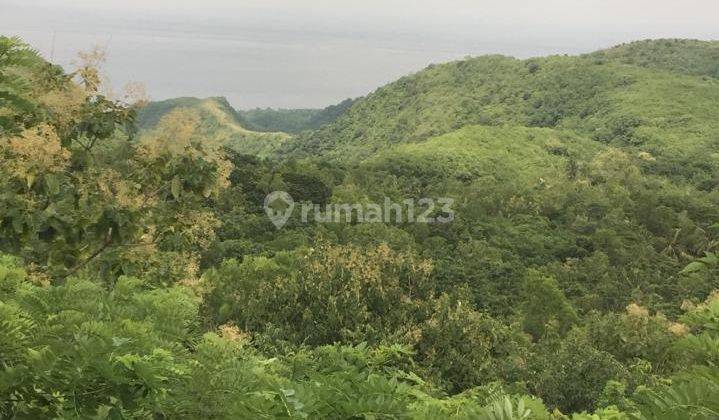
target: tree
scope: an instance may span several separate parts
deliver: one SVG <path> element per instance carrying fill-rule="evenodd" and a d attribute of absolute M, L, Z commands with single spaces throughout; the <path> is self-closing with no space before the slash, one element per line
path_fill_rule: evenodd
<path fill-rule="evenodd" d="M 548 332 L 566 333 L 578 319 L 576 313 L 553 278 L 545 277 L 534 271 L 530 271 L 527 278 L 527 283 L 525 291 L 527 298 L 526 302 L 523 306 L 524 322 L 523 320 L 524 329 L 537 339 L 542 337 Z"/>

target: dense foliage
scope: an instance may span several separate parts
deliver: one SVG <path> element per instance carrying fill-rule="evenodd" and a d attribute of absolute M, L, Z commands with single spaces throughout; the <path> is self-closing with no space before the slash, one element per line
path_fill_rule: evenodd
<path fill-rule="evenodd" d="M 246 123 L 248 128 L 259 131 L 278 131 L 295 134 L 299 133 L 306 130 L 313 130 L 332 122 L 341 115 L 354 104 L 355 100 L 351 99 L 346 99 L 338 104 L 329 106 L 323 109 L 277 109 L 267 108 L 263 109 L 259 108 L 237 112 Z"/>
<path fill-rule="evenodd" d="M 402 79 L 356 101 L 339 104 L 317 122 L 319 112 L 255 111 L 243 117 L 221 99 L 181 99 L 139 106 L 104 94 L 95 56 L 89 54 L 72 74 L 46 62 L 18 39 L 0 38 L 0 418 L 384 418 L 561 419 L 713 419 L 719 417 L 719 154 L 719 82 L 709 73 L 719 66 L 715 43 L 668 40 L 636 43 L 581 57 L 553 57 L 524 60 L 491 56 L 438 65 Z M 288 191 L 298 203 L 382 203 L 385 198 L 452 197 L 456 218 L 449 224 L 391 223 L 303 223 L 296 211 L 280 231 L 263 214 L 264 195 L 274 190 Z M 249 131 L 262 127 L 318 128 L 295 135 Z"/>
<path fill-rule="evenodd" d="M 289 139 L 289 135 L 283 132 L 268 132 L 273 130 L 263 130 L 255 131 L 255 127 L 228 103 L 226 99 L 221 97 L 204 99 L 190 98 L 179 98 L 145 104 L 137 109 L 137 125 L 142 132 L 153 131 L 162 132 L 175 125 L 175 119 L 191 118 L 195 120 L 194 126 L 198 139 L 224 145 L 242 153 L 258 156 L 267 156 L 271 154 Z"/>
<path fill-rule="evenodd" d="M 667 39 L 658 41 L 648 40 L 624 44 L 591 54 L 592 58 L 600 60 L 605 59 L 638 66 L 672 71 L 692 75 L 719 78 L 719 43 L 695 40 L 677 39 Z"/>

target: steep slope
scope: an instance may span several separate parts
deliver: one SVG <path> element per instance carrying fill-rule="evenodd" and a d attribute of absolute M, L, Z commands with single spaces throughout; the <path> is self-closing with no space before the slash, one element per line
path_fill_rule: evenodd
<path fill-rule="evenodd" d="M 231 148 L 241 153 L 252 154 L 262 157 L 270 155 L 285 142 L 290 139 L 290 135 L 280 132 L 259 132 L 244 128 L 249 124 L 232 108 L 225 98 L 210 98 L 202 99 L 186 97 L 151 103 L 140 110 L 137 117 L 138 127 L 143 131 L 148 132 L 157 127 L 163 119 L 171 115 L 174 111 L 181 110 L 189 111 L 197 115 L 200 122 L 199 130 L 208 140 L 219 141 Z"/>
<path fill-rule="evenodd" d="M 155 102 L 151 102 L 139 110 L 136 120 L 139 129 L 146 132 L 154 129 L 159 125 L 161 120 L 179 109 L 190 110 L 199 116 L 205 135 L 214 140 L 220 138 L 238 152 L 256 155 L 262 157 L 269 156 L 293 135 L 308 130 L 314 130 L 334 121 L 345 112 L 356 100 L 348 99 L 336 105 L 332 105 L 322 109 L 257 109 L 242 111 L 235 110 L 224 97 L 201 98 L 181 97 Z"/>
<path fill-rule="evenodd" d="M 590 55 L 581 57 L 552 57 L 521 60 L 500 56 L 488 56 L 433 66 L 383 87 L 358 102 L 336 121 L 312 133 L 304 134 L 289 146 L 287 153 L 312 155 L 317 154 L 354 160 L 365 158 L 393 144 L 418 141 L 454 130 L 469 124 L 494 125 L 513 125 L 569 129 L 599 142 L 649 153 L 654 161 L 654 172 L 693 179 L 709 188 L 713 179 L 702 178 L 706 168 L 717 169 L 717 158 L 707 150 L 717 150 L 719 135 L 719 110 L 715 105 L 719 97 L 719 82 L 715 79 L 623 64 L 624 59 L 600 60 Z M 654 42 L 634 47 L 634 55 L 647 49 L 667 56 L 656 61 L 671 63 L 674 49 L 656 47 L 662 43 Z M 713 48 L 693 49 L 696 61 L 713 62 Z"/>
<path fill-rule="evenodd" d="M 144 130 L 150 129 L 155 127 L 161 118 L 177 108 L 199 108 L 206 104 L 211 103 L 223 112 L 227 114 L 240 125 L 249 125 L 232 107 L 224 97 L 199 98 L 193 97 L 181 97 L 158 101 L 149 102 L 138 111 L 136 122 L 139 129 Z"/>
<path fill-rule="evenodd" d="M 377 90 L 355 104 L 342 116 L 333 123 L 311 134 L 302 136 L 297 145 L 297 152 L 325 153 L 341 155 L 348 151 L 365 154 L 391 144 L 427 138 L 453 130 L 467 124 L 504 118 L 515 110 L 521 88 L 516 76 L 526 71 L 519 60 L 497 56 L 489 56 L 469 61 L 452 63 L 431 67 L 414 75 L 408 76 Z M 493 103 L 494 107 L 483 109 L 481 114 L 476 112 L 483 102 Z"/>

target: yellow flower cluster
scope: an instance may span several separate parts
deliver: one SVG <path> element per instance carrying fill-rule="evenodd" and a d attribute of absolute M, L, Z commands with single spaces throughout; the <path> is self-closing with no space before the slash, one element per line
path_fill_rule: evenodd
<path fill-rule="evenodd" d="M 53 128 L 44 124 L 23 131 L 20 135 L 7 139 L 1 143 L 0 148 L 3 152 L 3 159 L 2 166 L 11 176 L 25 181 L 29 189 L 33 185 L 38 176 L 61 171 L 66 168 L 69 162 L 70 155 L 69 151 L 63 148 L 59 138 Z"/>

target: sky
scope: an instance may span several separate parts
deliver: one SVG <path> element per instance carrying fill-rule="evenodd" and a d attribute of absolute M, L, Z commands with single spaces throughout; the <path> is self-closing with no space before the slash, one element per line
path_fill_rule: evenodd
<path fill-rule="evenodd" d="M 719 3 L 715 0 L 553 0 L 362 0 L 6 0 L 0 0 L 0 34 L 21 36 L 47 58 L 71 71 L 77 52 L 99 46 L 107 51 L 105 70 L 115 91 L 129 82 L 143 82 L 153 101 L 182 96 L 225 96 L 238 110 L 259 107 L 292 108 L 320 108 L 348 98 L 365 95 L 382 85 L 432 64 L 484 54 L 502 54 L 523 58 L 553 54 L 581 54 L 632 40 L 659 38 L 719 39 Z"/>

